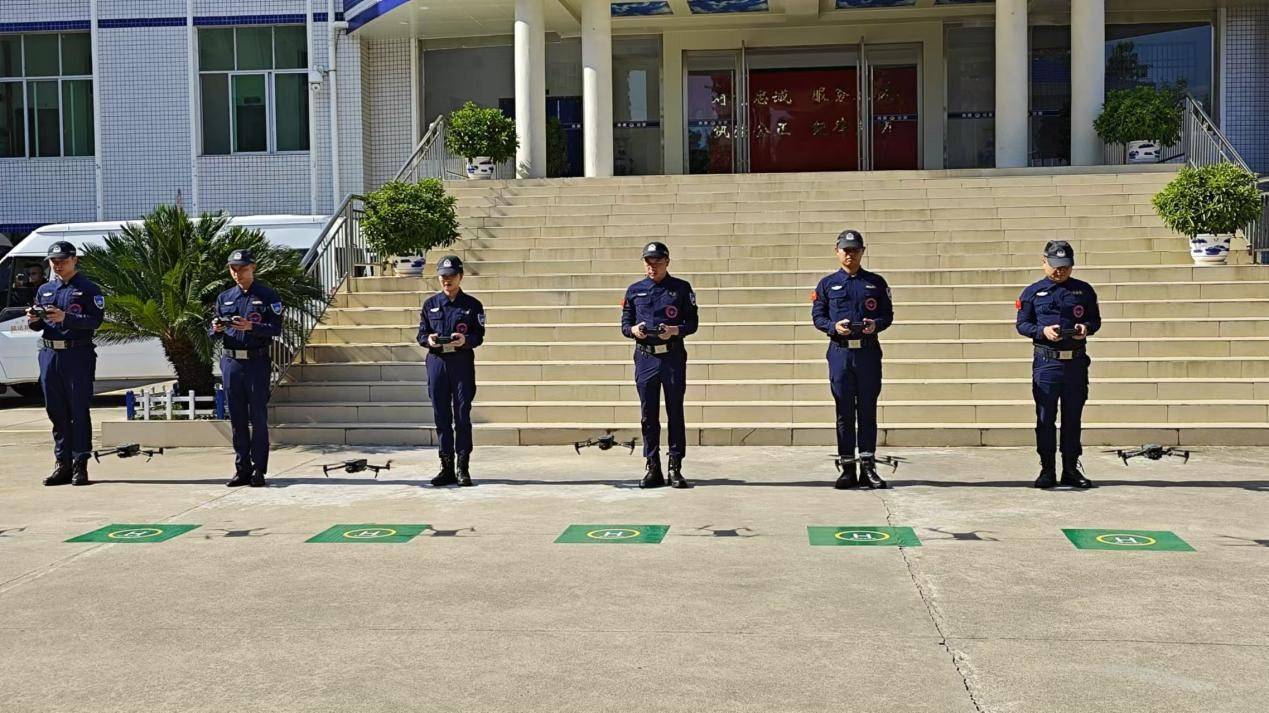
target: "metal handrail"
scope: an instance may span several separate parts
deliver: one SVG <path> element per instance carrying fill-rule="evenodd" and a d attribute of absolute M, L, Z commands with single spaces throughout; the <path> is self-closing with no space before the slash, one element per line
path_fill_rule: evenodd
<path fill-rule="evenodd" d="M 324 228 L 318 239 L 300 262 L 305 273 L 315 278 L 322 290 L 323 297 L 309 301 L 308 311 L 288 306 L 284 322 L 287 326 L 281 338 L 275 340 L 270 347 L 273 369 L 271 384 L 274 389 L 286 376 L 298 356 L 300 364 L 306 362 L 305 350 L 314 329 L 320 322 L 336 295 L 350 277 L 358 276 L 378 258 L 370 249 L 359 226 L 365 210 L 365 197 L 353 194 L 346 197 Z"/>
<path fill-rule="evenodd" d="M 1193 167 L 1225 162 L 1232 163 L 1249 172 L 1254 173 L 1248 164 L 1215 124 L 1199 102 L 1192 95 L 1186 94 L 1184 100 L 1182 142 L 1186 163 Z"/>
<path fill-rule="evenodd" d="M 467 172 L 467 159 L 450 152 L 446 145 L 446 118 L 442 114 L 430 124 L 423 137 L 398 172 L 395 180 L 417 182 L 426 178 L 437 178 L 443 180 L 453 180 L 466 178 Z M 514 161 L 506 161 L 495 166 L 494 179 L 515 179 Z"/>
<path fill-rule="evenodd" d="M 1255 173 L 1233 145 L 1215 124 L 1199 102 L 1187 94 L 1185 98 L 1184 118 L 1182 139 L 1186 165 L 1196 167 L 1221 163 L 1231 163 L 1254 175 Z M 1243 234 L 1248 243 L 1248 249 L 1254 262 L 1264 264 L 1269 261 L 1269 189 L 1269 184 L 1264 184 L 1265 177 L 1257 176 L 1258 184 L 1266 186 L 1261 192 L 1263 205 L 1261 218 L 1243 227 Z"/>

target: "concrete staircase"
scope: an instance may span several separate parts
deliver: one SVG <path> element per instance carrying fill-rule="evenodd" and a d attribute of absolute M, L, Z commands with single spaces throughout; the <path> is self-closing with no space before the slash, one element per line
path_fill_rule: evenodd
<path fill-rule="evenodd" d="M 1149 199 L 1172 175 L 1172 167 L 620 178 L 450 184 L 460 203 L 465 239 L 454 250 L 469 266 L 464 288 L 484 301 L 489 333 L 477 356 L 480 384 L 474 414 L 477 444 L 563 444 L 611 429 L 637 435 L 639 418 L 630 344 L 618 331 L 623 288 L 641 276 L 640 246 L 655 238 L 669 243 L 672 272 L 694 283 L 703 327 L 691 340 L 686 414 L 690 444 L 828 445 L 834 443 L 833 410 L 825 362 L 826 338 L 810 325 L 809 292 L 820 277 L 836 269 L 833 237 L 846 226 L 862 229 L 869 244 L 864 265 L 888 278 L 896 304 L 896 324 L 883 335 L 886 379 L 879 416 L 885 445 L 1025 445 L 1033 443 L 1029 342 L 1014 332 L 1014 300 L 1023 286 L 1041 277 L 1039 253 L 1046 239 L 1070 239 L 1079 253 L 1076 275 L 1098 288 L 1105 322 L 1091 346 L 1094 384 L 1085 414 L 1085 444 L 1264 444 L 1269 437 L 1269 268 L 1249 264 L 1244 250 L 1223 267 L 1193 267 L 1184 240 L 1168 231 L 1153 214 Z M 436 288 L 428 279 L 376 277 L 354 280 L 338 298 L 271 406 L 275 441 L 349 445 L 434 443 L 422 350 L 413 343 L 421 301 Z"/>

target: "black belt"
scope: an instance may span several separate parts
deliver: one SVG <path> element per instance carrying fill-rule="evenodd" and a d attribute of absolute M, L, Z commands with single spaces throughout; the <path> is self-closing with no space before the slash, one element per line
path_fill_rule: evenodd
<path fill-rule="evenodd" d="M 263 346 L 262 348 L 246 349 L 224 349 L 224 355 L 235 360 L 249 360 L 255 358 L 269 358 L 269 348 Z"/>
<path fill-rule="evenodd" d="M 1043 346 L 1035 345 L 1034 350 L 1035 356 L 1056 360 L 1066 361 L 1084 355 L 1086 351 L 1084 347 L 1080 347 L 1070 350 L 1058 350 Z"/>
<path fill-rule="evenodd" d="M 444 345 L 437 347 L 427 347 L 428 353 L 431 355 L 443 356 L 449 354 L 453 354 L 458 353 L 460 348 L 451 344 L 449 345 Z"/>
<path fill-rule="evenodd" d="M 831 339 L 831 344 L 836 347 L 847 349 L 858 349 L 866 347 L 879 345 L 879 341 L 876 335 L 861 335 L 857 337 L 847 338 L 837 337 Z"/>
<path fill-rule="evenodd" d="M 93 347 L 95 346 L 91 339 L 67 340 L 58 340 L 42 339 L 41 341 L 44 348 L 55 350 L 62 350 L 71 348 L 88 347 Z"/>
<path fill-rule="evenodd" d="M 681 350 L 683 347 L 681 340 L 676 339 L 657 345 L 653 345 L 641 343 L 636 343 L 635 348 L 637 352 L 649 355 L 661 355 Z"/>

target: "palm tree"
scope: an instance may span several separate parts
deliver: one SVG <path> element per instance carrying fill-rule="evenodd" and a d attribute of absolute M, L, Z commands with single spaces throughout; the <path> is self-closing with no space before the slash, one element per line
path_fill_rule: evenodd
<path fill-rule="evenodd" d="M 121 343 L 157 338 L 175 371 L 178 392 L 213 393 L 215 381 L 212 372 L 214 345 L 207 331 L 217 295 L 232 284 L 226 268 L 228 255 L 235 249 L 251 249 L 257 260 L 257 278 L 273 287 L 287 306 L 284 336 L 292 344 L 300 328 L 291 309 L 297 309 L 308 318 L 317 318 L 327 297 L 314 279 L 300 268 L 300 260 L 293 250 L 269 244 L 261 231 L 227 226 L 229 218 L 222 213 L 204 214 L 195 222 L 181 207 L 161 205 L 139 223 L 130 224 L 106 239 L 104 247 L 90 246 L 82 254 L 79 267 L 99 285 L 106 296 L 105 319 L 96 336 L 104 343 Z"/>

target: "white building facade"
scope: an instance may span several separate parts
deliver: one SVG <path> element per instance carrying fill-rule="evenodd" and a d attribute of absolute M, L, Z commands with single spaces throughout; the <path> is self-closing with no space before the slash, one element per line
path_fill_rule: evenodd
<path fill-rule="evenodd" d="M 176 199 L 191 210 L 251 213 L 330 213 L 346 194 L 367 191 L 393 177 L 431 122 L 471 99 L 515 116 L 522 141 L 516 163 L 521 176 L 606 175 L 1087 165 L 1114 159 L 1091 130 L 1106 91 L 1141 84 L 1179 86 L 1199 100 L 1252 166 L 1269 173 L 1269 0 L 393 0 L 10 0 L 0 5 L 0 234 L 13 239 L 43 223 L 133 218 Z"/>

